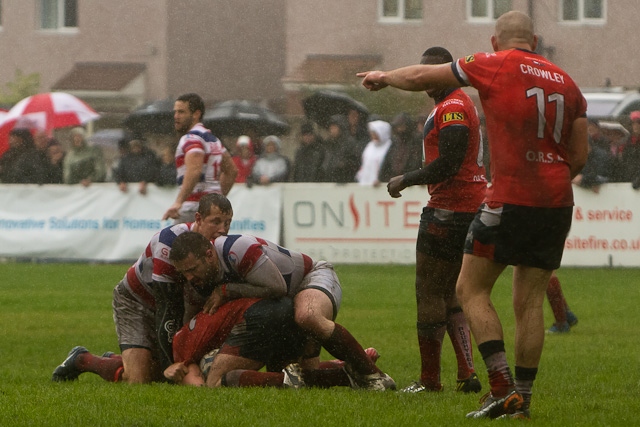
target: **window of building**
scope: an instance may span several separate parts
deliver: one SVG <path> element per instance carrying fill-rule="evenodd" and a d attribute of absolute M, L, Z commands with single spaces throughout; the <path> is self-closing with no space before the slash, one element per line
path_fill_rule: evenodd
<path fill-rule="evenodd" d="M 379 0 L 380 18 L 381 21 L 392 22 L 401 22 L 409 20 L 422 20 L 422 0 Z"/>
<path fill-rule="evenodd" d="M 592 22 L 599 23 L 605 21 L 606 0 L 561 0 L 561 20 L 567 22 Z"/>
<path fill-rule="evenodd" d="M 77 4 L 77 0 L 40 0 L 40 28 L 45 29 L 57 30 L 60 29 L 74 29 L 78 27 Z"/>
<path fill-rule="evenodd" d="M 512 0 L 467 0 L 467 13 L 469 21 L 495 21 L 498 17 L 512 9 Z"/>

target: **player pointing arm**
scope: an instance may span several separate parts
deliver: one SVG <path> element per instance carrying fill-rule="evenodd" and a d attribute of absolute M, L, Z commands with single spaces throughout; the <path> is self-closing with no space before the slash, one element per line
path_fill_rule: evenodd
<path fill-rule="evenodd" d="M 529 408 L 533 383 L 537 375 L 544 339 L 543 301 L 551 272 L 560 266 L 565 240 L 571 225 L 573 202 L 571 180 L 584 166 L 588 154 L 586 102 L 578 87 L 564 70 L 534 52 L 538 42 L 531 19 L 521 12 L 511 11 L 498 18 L 491 40 L 494 53 L 479 53 L 461 58 L 448 65 L 416 65 L 387 72 L 375 71 L 359 73 L 364 87 L 375 91 L 389 86 L 414 91 L 450 86 L 472 86 L 478 90 L 486 118 L 491 164 L 492 185 L 488 188 L 485 199 L 469 229 L 461 271 L 457 283 L 457 294 L 487 368 L 491 390 L 479 409 L 466 415 L 471 418 L 530 417 Z M 515 346 L 515 379 L 507 362 L 502 326 L 491 300 L 491 291 L 498 277 L 508 265 L 513 265 L 513 302 L 516 321 Z"/>

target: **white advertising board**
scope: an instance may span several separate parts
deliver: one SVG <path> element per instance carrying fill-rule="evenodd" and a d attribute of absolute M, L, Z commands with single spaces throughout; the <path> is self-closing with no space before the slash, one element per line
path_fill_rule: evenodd
<path fill-rule="evenodd" d="M 354 184 L 289 184 L 247 187 L 235 184 L 229 196 L 234 208 L 234 219 L 230 232 L 252 234 L 337 264 L 357 264 L 380 263 L 411 264 L 415 262 L 415 243 L 421 211 L 429 198 L 425 186 L 405 189 L 401 198 L 393 199 L 388 196 L 385 186 L 365 187 Z M 153 234 L 170 223 L 159 219 L 173 200 L 177 190 L 150 186 L 146 197 L 134 192 L 120 193 L 115 184 L 95 184 L 89 187 L 56 185 L 0 185 L 0 258 L 99 261 L 110 262 L 137 258 Z M 563 261 L 564 266 L 613 266 L 640 267 L 640 195 L 627 183 L 603 185 L 598 194 L 576 187 L 573 225 L 567 240 Z"/>
<path fill-rule="evenodd" d="M 563 259 L 563 265 L 570 266 L 617 266 L 636 267 L 640 266 L 640 193 L 632 189 L 631 183 L 615 183 L 602 186 L 598 194 L 588 190 L 574 187 L 575 205 L 571 231 L 567 237 Z"/>
<path fill-rule="evenodd" d="M 135 186 L 131 186 L 128 193 L 121 193 L 115 184 L 94 184 L 88 187 L 57 185 L 0 185 L 0 257 L 9 258 L 104 261 L 132 260 L 138 258 L 153 235 L 162 228 L 171 225 L 173 221 L 161 221 L 162 215 L 175 198 L 177 190 L 149 186 L 147 195 L 143 196 L 134 191 Z M 280 212 L 281 202 L 281 188 L 248 189 L 241 184 L 233 188 L 229 195 L 234 209 L 234 220 L 231 233 L 248 233 L 278 242 L 281 230 Z"/>
<path fill-rule="evenodd" d="M 296 185 L 291 184 L 285 188 L 283 213 L 285 246 L 302 251 L 316 258 L 321 258 L 336 263 L 415 263 L 415 243 L 421 210 L 429 199 L 425 187 L 412 187 L 403 191 L 403 197 L 396 199 L 389 198 L 385 186 L 375 188 L 352 185 L 317 184 Z M 563 266 L 617 266 L 640 267 L 640 193 L 633 190 L 628 182 L 603 185 L 598 194 L 581 188 L 574 188 L 575 202 L 573 225 L 565 246 Z"/>
<path fill-rule="evenodd" d="M 415 243 L 421 212 L 429 197 L 425 187 L 412 187 L 404 191 L 401 198 L 393 199 L 388 194 L 385 185 L 377 187 L 367 187 L 354 184 L 345 185 L 329 184 L 288 184 L 285 189 L 283 197 L 284 245 L 288 248 L 301 251 L 317 259 L 323 259 L 336 263 L 394 263 L 407 264 L 415 262 Z"/>

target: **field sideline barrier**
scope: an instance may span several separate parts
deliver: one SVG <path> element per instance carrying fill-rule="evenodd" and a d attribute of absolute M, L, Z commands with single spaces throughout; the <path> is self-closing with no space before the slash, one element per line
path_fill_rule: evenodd
<path fill-rule="evenodd" d="M 231 233 L 247 233 L 278 242 L 289 248 L 302 251 L 317 259 L 324 259 L 337 264 L 357 264 L 380 263 L 411 264 L 415 262 L 415 240 L 421 211 L 429 197 L 424 187 L 412 187 L 405 190 L 401 198 L 393 199 L 388 196 L 385 186 L 365 187 L 354 184 L 308 184 L 288 183 L 263 187 L 257 186 L 250 188 L 236 184 L 229 195 L 235 211 Z M 174 199 L 177 189 L 162 188 L 150 185 L 146 196 L 138 195 L 136 185 L 131 185 L 128 193 L 121 193 L 113 182 L 88 187 L 59 185 L 0 185 L 0 258 L 13 259 L 111 262 L 132 260 L 138 257 L 153 234 L 170 223 L 159 219 Z M 611 266 L 640 267 L 640 195 L 628 183 L 604 184 L 598 194 L 579 188 L 574 188 L 576 202 L 573 225 L 568 237 L 563 260 L 564 266 Z"/>

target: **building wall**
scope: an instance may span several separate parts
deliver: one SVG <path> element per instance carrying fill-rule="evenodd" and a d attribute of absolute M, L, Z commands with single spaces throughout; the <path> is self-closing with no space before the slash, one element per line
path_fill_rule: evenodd
<path fill-rule="evenodd" d="M 558 0 L 535 0 L 534 5 L 536 32 L 543 37 L 544 43 L 555 48 L 554 61 L 568 71 L 581 87 L 592 87 L 603 86 L 607 78 L 611 79 L 612 86 L 640 87 L 640 73 L 638 73 L 638 63 L 632 59 L 636 56 L 637 47 L 640 43 L 639 19 L 640 15 L 639 3 L 635 0 L 608 0 L 606 25 L 577 25 L 558 22 L 559 11 Z"/>
<path fill-rule="evenodd" d="M 78 9 L 78 30 L 69 32 L 40 30 L 38 23 L 37 1 L 33 0 L 2 1 L 3 28 L 0 35 L 0 85 L 13 80 L 17 68 L 26 74 L 40 73 L 42 91 L 48 91 L 53 84 L 72 69 L 74 62 L 91 61 L 108 61 L 139 62 L 147 64 L 147 92 L 150 99 L 160 98 L 165 96 L 167 51 L 164 34 L 166 26 L 166 0 L 138 0 L 134 2 L 91 0 L 81 0 Z"/>
<path fill-rule="evenodd" d="M 324 0 L 321 9 L 314 0 L 297 0 L 287 2 L 287 74 L 291 75 L 308 54 L 382 54 L 383 61 L 379 68 L 388 69 L 415 63 L 426 48 L 437 45 L 448 48 L 455 57 L 478 51 L 491 50 L 490 39 L 494 26 L 493 22 L 478 23 L 466 21 L 466 0 L 447 1 L 423 0 L 423 20 L 419 22 L 391 23 L 378 22 L 378 0 Z M 512 8 L 533 14 L 537 33 L 543 37 L 544 45 L 554 47 L 552 59 L 567 70 L 581 86 L 602 86 L 607 77 L 616 85 L 637 87 L 639 78 L 635 63 L 626 59 L 640 43 L 640 32 L 637 25 L 639 14 L 637 0 L 611 0 L 607 2 L 607 19 L 605 25 L 573 25 L 559 22 L 559 0 L 513 0 Z"/>
<path fill-rule="evenodd" d="M 284 0 L 241 0 L 232 2 L 207 0 L 138 0 L 134 2 L 118 0 L 83 0 L 79 2 L 78 28 L 74 31 L 38 31 L 37 0 L 3 2 L 3 27 L 0 33 L 0 84 L 13 80 L 16 68 L 27 73 L 41 73 L 41 91 L 48 91 L 53 84 L 73 68 L 74 62 L 93 61 L 141 62 L 146 64 L 147 100 L 155 100 L 174 96 L 193 90 L 211 101 L 235 98 L 268 99 L 282 97 L 283 91 L 280 80 L 284 73 L 285 47 Z"/>
<path fill-rule="evenodd" d="M 213 101 L 242 98 L 255 100 L 274 99 L 284 95 L 280 80 L 284 73 L 285 49 L 285 0 L 235 0 L 231 2 L 224 0 L 184 0 L 169 2 L 167 40 L 170 60 L 168 64 L 168 92 L 171 96 L 192 91 L 199 92 L 206 100 Z"/>
<path fill-rule="evenodd" d="M 14 79 L 16 68 L 27 74 L 37 72 L 41 77 L 41 90 L 46 91 L 79 61 L 110 61 L 141 62 L 146 64 L 146 90 L 148 100 L 156 100 L 190 91 L 197 91 L 210 101 L 238 98 L 273 101 L 283 97 L 282 78 L 290 74 L 311 54 L 374 54 L 383 57 L 380 67 L 386 69 L 416 63 L 424 48 L 435 45 L 447 47 L 456 56 L 490 48 L 489 40 L 494 23 L 473 23 L 466 21 L 466 0 L 445 1 L 423 0 L 423 20 L 417 23 L 382 23 L 378 21 L 378 0 L 236 0 L 232 2 L 221 0 L 80 0 L 79 5 L 79 29 L 74 32 L 55 32 L 38 30 L 37 0 L 2 1 L 2 28 L 0 32 L 0 87 Z M 558 22 L 559 0 L 513 0 L 513 7 L 533 14 L 538 32 L 543 38 L 545 46 L 553 48 L 552 59 L 568 70 L 580 86 L 602 86 L 608 77 L 614 85 L 639 87 L 636 63 L 632 59 L 640 42 L 637 0 L 608 0 L 606 25 L 571 25 Z"/>

